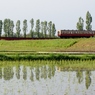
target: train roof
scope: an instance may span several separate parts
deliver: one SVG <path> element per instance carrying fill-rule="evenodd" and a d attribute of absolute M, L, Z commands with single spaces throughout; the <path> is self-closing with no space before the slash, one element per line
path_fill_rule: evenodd
<path fill-rule="evenodd" d="M 60 31 L 83 31 L 87 32 L 90 31 L 95 32 L 95 30 L 67 30 L 63 29 L 65 30 L 57 30 Z"/>

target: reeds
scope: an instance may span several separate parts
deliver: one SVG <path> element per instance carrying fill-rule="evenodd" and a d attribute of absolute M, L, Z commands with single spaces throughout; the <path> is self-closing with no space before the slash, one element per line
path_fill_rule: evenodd
<path fill-rule="evenodd" d="M 42 54 L 38 55 L 40 54 L 26 55 L 18 55 L 20 54 L 12 55 L 8 55 L 0 54 L 0 60 L 3 61 L 5 60 L 9 61 L 7 60 L 14 61 L 19 60 L 17 61 L 25 60 L 29 60 L 27 61 L 32 60 L 95 60 L 95 55 L 94 54 L 92 55 L 86 55 L 88 54 L 84 55 L 86 54 L 82 55 L 75 55 L 61 54 L 49 54 L 45 55 L 45 54 L 40 55 Z"/>
<path fill-rule="evenodd" d="M 17 66 L 17 67 L 21 65 L 26 66 L 30 66 L 31 68 L 44 66 L 47 65 L 49 65 L 47 66 L 54 68 L 52 67 L 57 67 L 57 69 L 62 71 L 66 71 L 70 70 L 71 71 L 76 70 L 74 71 L 79 70 L 95 70 L 95 60 L 34 60 L 30 61 L 26 60 L 27 61 L 24 60 L 22 61 L 0 61 L 0 67 L 10 67 Z"/>

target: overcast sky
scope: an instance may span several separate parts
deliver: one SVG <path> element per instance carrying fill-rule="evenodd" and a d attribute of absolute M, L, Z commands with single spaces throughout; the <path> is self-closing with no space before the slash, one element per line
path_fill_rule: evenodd
<path fill-rule="evenodd" d="M 56 26 L 56 30 L 65 29 L 76 29 L 76 24 L 80 16 L 84 19 L 85 22 L 85 20 L 87 11 L 89 11 L 91 13 L 93 20 L 92 25 L 92 29 L 94 29 L 95 30 L 95 0 L 0 0 L 0 19 L 3 20 L 6 18 L 9 18 L 12 19 L 15 23 L 17 20 L 21 20 L 21 24 L 23 20 L 26 19 L 28 20 L 28 24 L 31 18 L 33 18 L 35 22 L 38 19 L 40 19 L 40 21 L 45 21 L 45 20 L 49 22 L 50 21 L 52 21 Z M 84 28 L 85 30 L 85 25 Z"/>

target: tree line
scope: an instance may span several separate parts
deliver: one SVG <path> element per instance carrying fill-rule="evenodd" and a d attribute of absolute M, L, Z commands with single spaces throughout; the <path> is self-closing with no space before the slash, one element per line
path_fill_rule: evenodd
<path fill-rule="evenodd" d="M 54 23 L 52 21 L 46 22 L 48 21 L 40 21 L 40 19 L 38 19 L 36 20 L 36 24 L 34 28 L 34 21 L 33 17 L 30 21 L 31 28 L 28 34 L 27 35 L 28 30 L 28 26 L 27 21 L 25 18 L 23 21 L 23 27 L 22 28 L 23 34 L 21 34 L 21 21 L 19 20 L 17 20 L 16 25 L 14 25 L 14 21 L 10 19 L 4 19 L 4 21 L 0 20 L 0 38 L 2 35 L 2 29 L 4 31 L 4 35 L 2 36 L 9 37 L 22 37 L 26 38 L 27 36 L 32 38 L 36 38 L 34 37 L 39 38 L 47 38 L 47 37 L 51 38 L 55 37 L 56 32 L 56 28 Z M 16 32 L 14 32 L 14 31 L 14 26 L 16 30 Z"/>
<path fill-rule="evenodd" d="M 86 30 L 92 30 L 92 24 L 91 26 L 92 21 L 92 17 L 89 11 L 87 11 L 86 15 L 86 19 L 85 24 L 86 22 Z M 79 21 L 78 21 L 76 26 L 78 30 L 84 30 L 84 21 L 82 17 L 79 17 Z"/>

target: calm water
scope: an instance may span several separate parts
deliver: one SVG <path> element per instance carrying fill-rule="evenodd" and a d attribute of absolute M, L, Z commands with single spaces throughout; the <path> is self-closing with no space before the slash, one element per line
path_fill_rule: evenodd
<path fill-rule="evenodd" d="M 37 66 L 34 67 L 30 66 L 19 65 L 17 66 L 8 66 L 0 68 L 0 95 L 95 95 L 95 71 L 65 71 L 54 65 L 52 66 L 47 65 Z"/>

